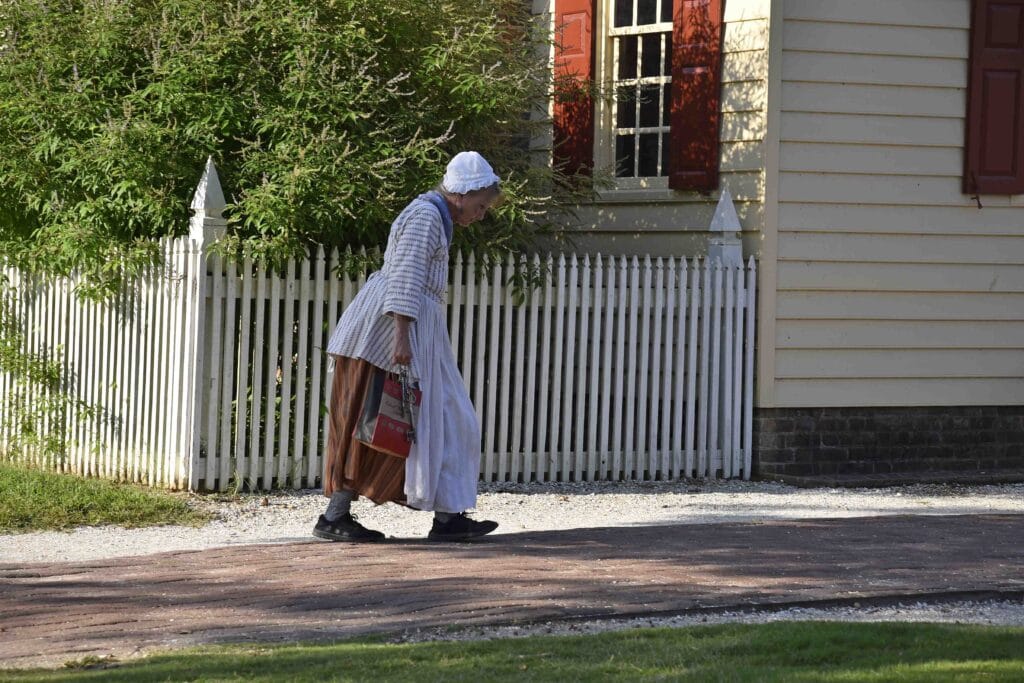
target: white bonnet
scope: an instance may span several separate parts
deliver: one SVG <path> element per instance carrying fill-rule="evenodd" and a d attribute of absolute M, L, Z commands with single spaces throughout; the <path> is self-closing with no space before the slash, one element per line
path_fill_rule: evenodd
<path fill-rule="evenodd" d="M 485 158 L 475 151 L 465 151 L 459 153 L 452 158 L 448 165 L 442 181 L 443 190 L 457 194 L 464 194 L 493 185 L 501 181 Z"/>

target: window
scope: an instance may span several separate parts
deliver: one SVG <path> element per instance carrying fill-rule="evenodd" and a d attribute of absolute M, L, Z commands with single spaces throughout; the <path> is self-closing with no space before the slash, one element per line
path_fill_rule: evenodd
<path fill-rule="evenodd" d="M 613 169 L 621 187 L 667 187 L 679 190 L 712 191 L 718 187 L 719 107 L 723 0 L 555 0 L 556 48 L 555 60 L 556 92 L 554 110 L 554 162 L 568 169 L 591 169 L 595 162 Z M 594 79 L 610 87 L 613 95 L 610 103 L 592 101 L 584 84 Z"/>
<path fill-rule="evenodd" d="M 613 86 L 615 97 L 612 107 L 615 176 L 622 178 L 667 176 L 670 124 L 671 45 L 672 41 L 672 0 L 615 0 L 613 24 L 609 32 L 611 43 Z"/>

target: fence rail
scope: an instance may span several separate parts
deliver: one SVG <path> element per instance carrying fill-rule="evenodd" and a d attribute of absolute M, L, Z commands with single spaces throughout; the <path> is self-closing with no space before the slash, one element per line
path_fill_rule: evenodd
<path fill-rule="evenodd" d="M 454 349 L 482 425 L 481 476 L 486 481 L 669 479 L 682 477 L 751 476 L 755 263 L 730 268 L 702 259 L 555 256 L 509 259 L 484 274 L 472 255 L 454 259 L 448 298 L 448 321 Z M 164 241 L 165 262 L 130 283 L 117 301 L 104 305 L 79 301 L 73 294 L 77 280 L 21 281 L 13 270 L 30 349 L 61 362 L 71 371 L 68 389 L 78 400 L 101 407 L 102 420 L 88 419 L 71 408 L 65 424 L 74 437 L 57 469 L 169 487 L 213 490 L 319 486 L 323 467 L 330 368 L 324 349 L 335 322 L 366 279 L 336 277 L 342 255 L 320 253 L 275 272 L 247 261 L 238 264 L 205 254 L 197 242 L 184 238 Z M 548 269 L 550 278 L 518 304 L 508 279 L 519 268 Z M 4 374 L 0 389 L 32 400 Z"/>

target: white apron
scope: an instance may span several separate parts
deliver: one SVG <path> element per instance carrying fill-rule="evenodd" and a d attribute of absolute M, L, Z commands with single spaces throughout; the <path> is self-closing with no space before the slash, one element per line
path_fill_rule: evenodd
<path fill-rule="evenodd" d="M 478 420 L 457 365 L 447 328 L 443 305 L 425 294 L 420 309 L 420 316 L 415 322 L 416 334 L 412 335 L 412 351 L 422 394 L 421 404 L 416 427 L 417 437 L 406 463 L 405 493 L 409 506 L 422 510 L 456 513 L 475 507 L 480 466 L 480 449 L 481 435 Z"/>

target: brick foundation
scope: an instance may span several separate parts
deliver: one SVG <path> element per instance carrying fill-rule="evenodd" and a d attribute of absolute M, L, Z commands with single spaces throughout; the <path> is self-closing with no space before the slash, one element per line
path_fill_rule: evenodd
<path fill-rule="evenodd" d="M 779 479 L 796 483 L 840 484 L 897 483 L 934 480 L 1022 480 L 1024 476 L 1024 406 L 973 407 L 843 408 L 759 409 L 755 411 L 754 438 L 754 473 L 762 479 Z"/>

